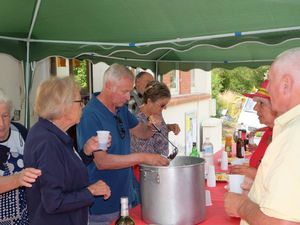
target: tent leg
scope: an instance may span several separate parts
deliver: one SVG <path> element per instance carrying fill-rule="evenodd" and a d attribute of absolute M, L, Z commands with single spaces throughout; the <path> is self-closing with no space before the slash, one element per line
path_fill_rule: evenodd
<path fill-rule="evenodd" d="M 25 67 L 25 114 L 24 123 L 26 128 L 29 128 L 30 124 L 30 112 L 29 108 L 30 104 L 29 100 L 29 96 L 31 72 L 30 66 L 29 51 L 30 44 L 31 43 L 27 42 L 27 53 Z"/>

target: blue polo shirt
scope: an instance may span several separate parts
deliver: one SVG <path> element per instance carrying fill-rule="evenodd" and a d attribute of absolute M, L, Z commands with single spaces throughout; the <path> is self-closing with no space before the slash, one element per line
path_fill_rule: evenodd
<path fill-rule="evenodd" d="M 138 121 L 134 115 L 130 113 L 126 105 L 118 108 L 116 115 L 107 109 L 96 97 L 100 93 L 96 93 L 85 107 L 83 110 L 83 114 L 80 122 L 77 126 L 77 133 L 78 149 L 82 149 L 87 140 L 91 137 L 96 135 L 96 130 L 109 130 L 112 137 L 112 142 L 111 146 L 108 150 L 108 154 L 126 155 L 131 153 L 130 146 L 130 135 L 129 130 L 138 125 Z M 102 180 L 110 186 L 111 192 L 111 196 L 108 200 L 104 200 L 102 196 L 97 197 L 90 209 L 90 213 L 99 215 L 102 214 L 106 214 L 116 212 L 120 210 L 120 196 L 130 196 L 131 181 L 132 177 L 132 172 L 130 167 L 122 169 L 106 170 L 98 170 L 93 162 L 88 165 L 89 181 L 93 183 L 99 180 Z M 122 121 L 122 127 L 118 126 L 118 121 L 115 116 L 117 115 Z M 123 129 L 124 133 L 124 137 L 122 138 L 120 133 L 120 129 Z"/>

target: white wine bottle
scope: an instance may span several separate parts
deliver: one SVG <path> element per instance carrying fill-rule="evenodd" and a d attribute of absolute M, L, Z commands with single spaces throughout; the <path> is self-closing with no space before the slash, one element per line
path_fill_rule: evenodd
<path fill-rule="evenodd" d="M 116 221 L 115 225 L 135 225 L 135 223 L 131 217 L 129 216 L 128 203 L 128 197 L 121 197 L 121 214 L 117 221 Z"/>

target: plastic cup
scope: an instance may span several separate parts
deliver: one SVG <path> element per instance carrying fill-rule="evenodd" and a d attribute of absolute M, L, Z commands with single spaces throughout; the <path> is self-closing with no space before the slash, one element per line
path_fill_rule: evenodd
<path fill-rule="evenodd" d="M 109 134 L 110 133 L 109 131 L 101 130 L 99 131 L 97 131 L 98 141 L 99 145 L 99 149 L 106 150 L 107 150 L 107 146 Z"/>
<path fill-rule="evenodd" d="M 211 194 L 209 190 L 205 190 L 205 198 L 206 206 L 211 206 L 212 205 Z"/>
<path fill-rule="evenodd" d="M 229 174 L 228 176 L 228 180 L 229 192 L 232 192 L 241 194 L 243 191 L 241 187 L 241 185 L 244 181 L 245 176 L 244 175 L 236 174 Z"/>
<path fill-rule="evenodd" d="M 207 186 L 210 187 L 216 187 L 216 182 L 215 167 L 213 165 L 209 165 L 208 168 L 207 182 Z"/>
<path fill-rule="evenodd" d="M 227 152 L 223 151 L 222 153 L 221 160 L 221 170 L 228 170 L 228 159 Z"/>
<path fill-rule="evenodd" d="M 231 165 L 242 165 L 246 162 L 245 158 L 238 158 L 236 159 L 231 162 Z"/>

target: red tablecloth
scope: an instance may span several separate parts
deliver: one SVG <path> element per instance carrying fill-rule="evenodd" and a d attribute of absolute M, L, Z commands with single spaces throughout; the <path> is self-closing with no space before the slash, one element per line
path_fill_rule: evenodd
<path fill-rule="evenodd" d="M 224 195 L 226 191 L 224 187 L 227 183 L 223 182 L 217 182 L 217 186 L 213 188 L 210 188 L 206 187 L 207 190 L 210 190 L 211 194 L 212 202 L 212 206 L 207 206 L 206 209 L 206 216 L 205 220 L 201 223 L 199 224 L 204 225 L 236 225 L 240 223 L 240 219 L 238 218 L 234 218 L 230 217 L 225 213 L 224 206 Z M 141 215 L 141 206 L 139 205 L 134 208 L 130 210 L 130 215 L 134 220 L 136 225 L 145 225 L 146 223 L 142 220 Z M 220 172 L 220 164 L 218 161 L 219 157 L 220 159 L 221 153 L 223 151 L 220 151 L 215 154 L 214 161 L 216 168 L 216 172 Z M 114 223 L 110 224 L 113 225 Z"/>

